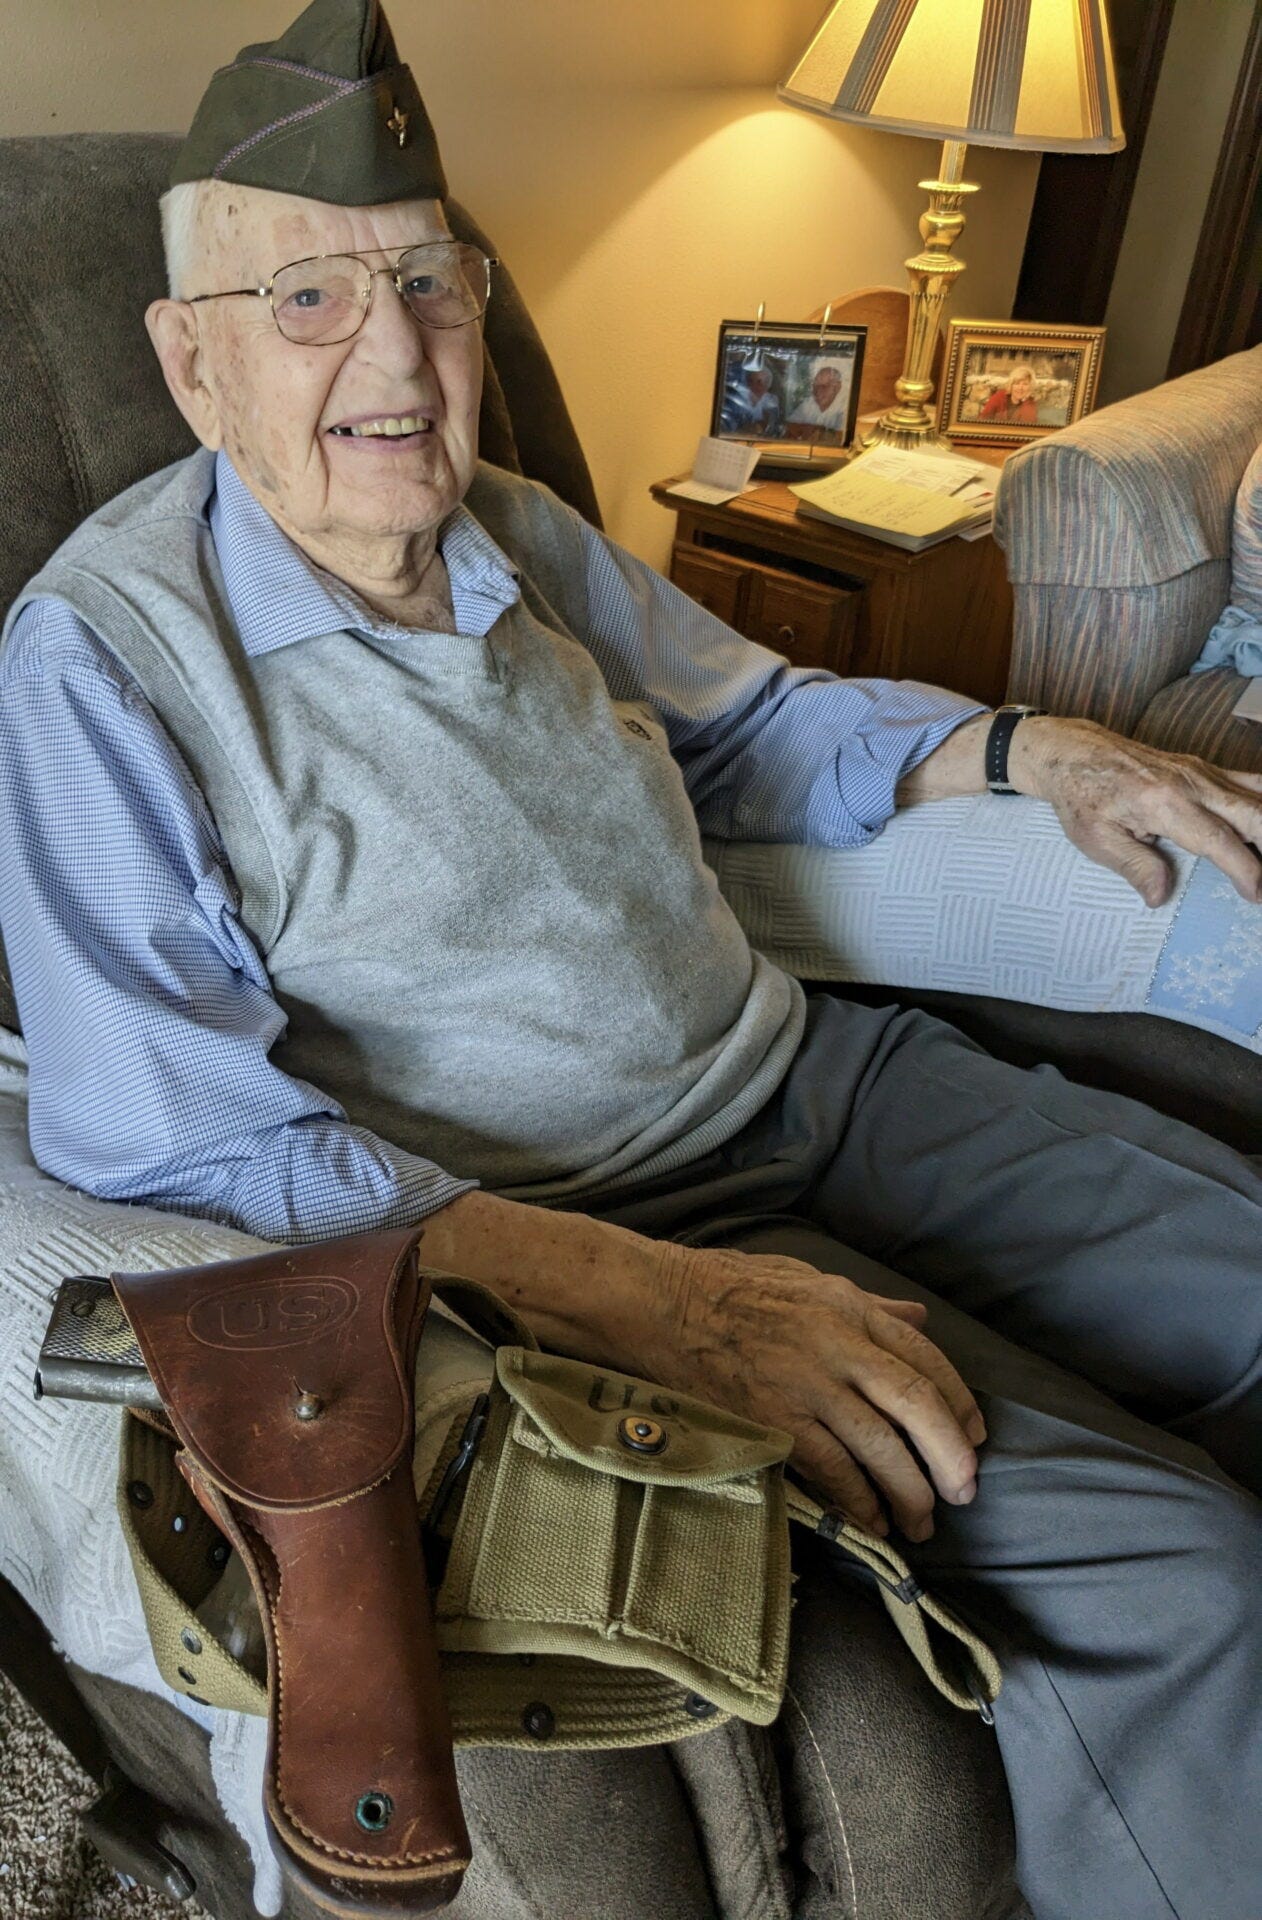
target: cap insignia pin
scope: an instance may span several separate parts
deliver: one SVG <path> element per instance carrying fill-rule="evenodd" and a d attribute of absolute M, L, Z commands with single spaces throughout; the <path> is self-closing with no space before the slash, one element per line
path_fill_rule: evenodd
<path fill-rule="evenodd" d="M 396 136 L 398 146 L 402 149 L 407 143 L 408 114 L 392 101 L 392 114 L 386 122 L 386 128 Z"/>

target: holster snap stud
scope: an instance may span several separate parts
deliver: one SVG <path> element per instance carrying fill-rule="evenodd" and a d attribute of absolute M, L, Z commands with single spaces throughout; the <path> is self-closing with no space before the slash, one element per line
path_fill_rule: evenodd
<path fill-rule="evenodd" d="M 393 1812 L 393 1801 L 389 1795 L 380 1790 L 371 1790 L 360 1797 L 355 1810 L 356 1821 L 365 1831 L 380 1832 L 388 1826 Z"/>
<path fill-rule="evenodd" d="M 714 1704 L 696 1692 L 691 1692 L 686 1695 L 684 1702 L 685 1711 L 692 1717 L 699 1720 L 707 1719 L 713 1716 L 718 1710 Z"/>
<path fill-rule="evenodd" d="M 641 1415 L 632 1414 L 626 1416 L 619 1424 L 617 1431 L 620 1442 L 630 1450 L 646 1454 L 658 1454 L 666 1447 L 668 1436 L 666 1430 L 656 1421 Z"/>
<path fill-rule="evenodd" d="M 299 1394 L 294 1407 L 295 1416 L 299 1421 L 306 1422 L 318 1419 L 323 1409 L 323 1402 L 313 1393 L 303 1390 Z"/>

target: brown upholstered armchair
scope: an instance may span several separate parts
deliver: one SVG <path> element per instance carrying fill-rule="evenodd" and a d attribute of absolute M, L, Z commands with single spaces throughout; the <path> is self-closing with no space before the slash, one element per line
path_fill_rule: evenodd
<path fill-rule="evenodd" d="M 995 529 L 1014 585 L 1015 632 L 1008 698 L 1094 719 L 1163 748 L 1197 753 L 1224 766 L 1262 772 L 1262 728 L 1230 714 L 1246 683 L 1226 668 L 1193 677 L 1187 672 L 1230 596 L 1231 520 L 1238 483 L 1262 437 L 1262 345 L 1113 405 L 1013 456 L 1004 470 Z"/>

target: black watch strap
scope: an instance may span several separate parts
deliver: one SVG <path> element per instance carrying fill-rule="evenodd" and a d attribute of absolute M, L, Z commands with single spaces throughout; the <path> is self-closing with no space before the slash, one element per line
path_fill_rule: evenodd
<path fill-rule="evenodd" d="M 1013 795 L 1016 791 L 1008 781 L 1008 763 L 1010 743 L 1015 729 L 1022 719 L 1029 717 L 1042 717 L 1046 710 L 1026 705 L 1010 704 L 999 707 L 994 714 L 987 737 L 984 760 L 987 786 L 991 793 L 1003 796 Z"/>

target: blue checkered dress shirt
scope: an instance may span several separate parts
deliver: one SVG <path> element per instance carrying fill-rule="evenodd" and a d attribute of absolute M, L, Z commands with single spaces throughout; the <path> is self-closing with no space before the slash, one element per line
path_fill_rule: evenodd
<path fill-rule="evenodd" d="M 312 1239 L 414 1221 L 475 1185 L 352 1125 L 336 1102 L 271 1065 L 268 1054 L 285 1027 L 212 817 L 174 743 L 111 650 L 64 603 L 44 598 L 22 612 L 0 663 L 0 917 L 31 1062 L 31 1144 L 39 1165 L 62 1180 L 103 1197 L 192 1212 L 276 1241 Z M 978 708 L 975 703 L 914 684 L 842 679 L 793 667 L 751 643 L 734 650 L 730 631 L 617 546 L 583 525 L 594 653 L 615 698 L 646 698 L 660 711 L 703 832 L 728 838 L 739 807 L 745 837 L 854 846 L 873 836 L 891 815 L 896 783 Z M 424 650 L 425 633 L 390 627 L 305 558 L 268 517 L 221 454 L 209 519 L 235 621 L 248 657 L 339 630 L 390 635 L 393 645 Z M 483 637 L 520 592 L 512 565 L 463 506 L 446 522 L 441 538 L 459 632 Z"/>

